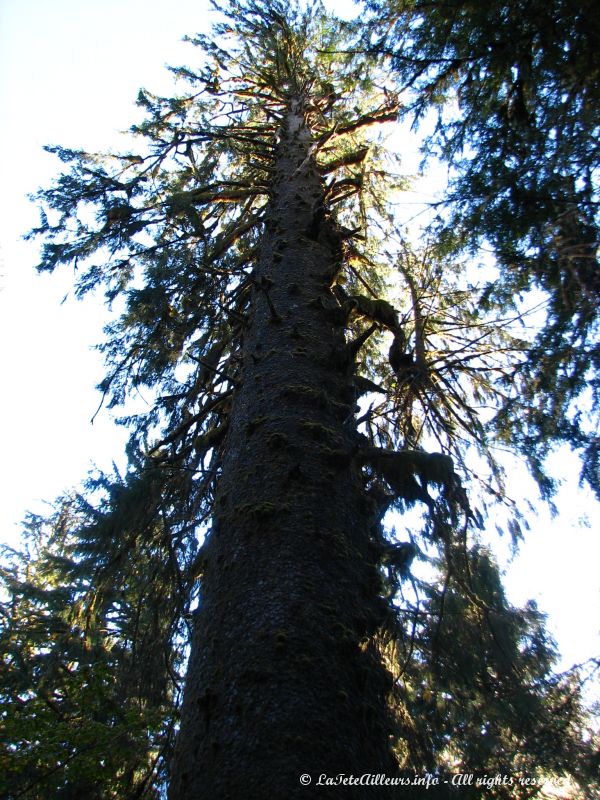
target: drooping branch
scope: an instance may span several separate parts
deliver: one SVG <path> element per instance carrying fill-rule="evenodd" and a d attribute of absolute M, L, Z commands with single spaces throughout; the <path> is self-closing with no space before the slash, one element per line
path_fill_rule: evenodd
<path fill-rule="evenodd" d="M 395 122 L 398 118 L 399 110 L 399 106 L 396 102 L 382 106 L 349 122 L 339 124 L 333 129 L 323 134 L 318 144 L 322 144 L 332 138 L 355 132 L 360 129 L 387 122 Z"/>
<path fill-rule="evenodd" d="M 360 149 L 319 165 L 319 170 L 322 175 L 327 175 L 338 169 L 362 163 L 365 159 L 369 151 L 369 147 L 364 147 Z"/>
<path fill-rule="evenodd" d="M 428 453 L 417 450 L 409 450 L 393 451 L 375 447 L 366 447 L 360 450 L 358 457 L 362 463 L 371 465 L 384 479 L 397 496 L 409 505 L 419 500 L 432 509 L 434 505 L 434 501 L 427 491 L 428 484 L 435 484 L 448 491 L 456 487 L 458 479 L 454 470 L 454 464 L 451 457 L 442 453 Z"/>
<path fill-rule="evenodd" d="M 215 240 L 214 245 L 207 260 L 209 263 L 221 257 L 244 235 L 264 221 L 264 214 L 262 209 L 249 217 L 249 210 L 242 214 L 240 219 L 237 220 L 230 228 L 226 230 Z"/>

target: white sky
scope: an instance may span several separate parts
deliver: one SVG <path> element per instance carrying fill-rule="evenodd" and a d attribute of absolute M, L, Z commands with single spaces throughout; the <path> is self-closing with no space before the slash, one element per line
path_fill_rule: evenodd
<path fill-rule="evenodd" d="M 79 482 L 94 463 L 108 469 L 112 459 L 121 461 L 125 431 L 115 427 L 105 411 L 89 424 L 101 398 L 94 388 L 103 375 L 101 358 L 90 346 L 102 340 L 103 298 L 60 302 L 70 290 L 73 275 L 67 269 L 53 276 L 36 276 L 37 245 L 21 241 L 21 235 L 38 222 L 37 212 L 25 195 L 48 183 L 58 170 L 58 160 L 42 151 L 42 145 L 53 143 L 96 150 L 114 146 L 116 131 L 126 129 L 137 116 L 133 104 L 140 86 L 166 94 L 172 81 L 165 64 L 193 63 L 194 49 L 181 43 L 181 36 L 205 29 L 209 11 L 205 0 L 15 0 L 0 0 L 0 315 L 0 419 L 3 431 L 0 464 L 0 541 L 13 542 L 25 510 L 43 511 L 46 501 Z M 559 642 L 566 666 L 599 654 L 598 624 L 600 619 L 599 584 L 598 506 L 588 494 L 578 490 L 574 462 L 563 454 L 555 460 L 557 470 L 570 480 L 559 496 L 560 516 L 553 521 L 542 507 L 519 558 L 510 566 L 507 578 L 511 600 L 519 604 L 532 597 L 550 614 L 549 627 Z M 534 488 L 522 488 L 530 500 L 536 501 Z M 587 516 L 587 528 L 579 523 Z"/>

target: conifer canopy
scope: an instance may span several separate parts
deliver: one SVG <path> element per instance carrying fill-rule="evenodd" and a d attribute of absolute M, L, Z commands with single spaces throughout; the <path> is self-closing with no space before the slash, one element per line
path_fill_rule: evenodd
<path fill-rule="evenodd" d="M 583 5 L 576 13 L 567 2 L 513 4 L 369 2 L 370 17 L 345 25 L 318 3 L 228 0 L 213 31 L 190 36 L 192 65 L 171 68 L 181 93 L 164 98 L 139 90 L 143 120 L 132 127 L 128 152 L 101 154 L 52 146 L 64 169 L 52 186 L 37 193 L 42 223 L 29 235 L 42 241 L 40 272 L 73 265 L 78 295 L 102 291 L 113 313 L 101 348 L 107 362 L 101 400 L 130 430 L 127 471 L 91 474 L 78 490 L 64 492 L 47 518 L 29 515 L 20 552 L 4 548 L 0 646 L 6 667 L 0 700 L 6 742 L 0 750 L 5 795 L 10 798 L 221 798 L 306 797 L 299 775 L 384 773 L 393 778 L 430 774 L 438 782 L 426 792 L 433 798 L 481 797 L 483 789 L 443 782 L 449 775 L 509 776 L 485 790 L 490 798 L 534 797 L 543 783 L 569 777 L 575 796 L 595 797 L 599 753 L 581 691 L 598 664 L 555 673 L 556 647 L 534 602 L 515 609 L 505 595 L 487 527 L 499 520 L 518 543 L 525 522 L 506 489 L 502 451 L 524 455 L 545 497 L 555 488 L 543 462 L 553 446 L 566 442 L 583 453 L 583 476 L 597 492 L 597 102 L 596 54 Z M 388 151 L 384 137 L 410 112 L 418 119 L 433 107 L 439 118 L 428 145 L 451 165 L 452 184 L 427 229 L 405 228 L 394 210 L 408 180 L 402 173 L 402 154 Z M 346 786 L 346 798 L 422 796 L 423 788 Z M 496 255 L 484 270 L 477 258 L 483 243 Z"/>

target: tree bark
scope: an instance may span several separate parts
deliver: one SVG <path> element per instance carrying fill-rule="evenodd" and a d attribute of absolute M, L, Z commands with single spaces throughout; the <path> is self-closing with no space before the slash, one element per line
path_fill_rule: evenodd
<path fill-rule="evenodd" d="M 206 542 L 206 563 L 187 676 L 181 724 L 170 786 L 169 800 L 294 799 L 332 792 L 318 785 L 319 775 L 387 773 L 394 771 L 386 698 L 391 684 L 372 639 L 384 613 L 371 539 L 372 512 L 355 455 L 360 441 L 354 423 L 355 399 L 342 310 L 328 287 L 343 258 L 340 237 L 325 207 L 324 185 L 312 151 L 313 138 L 305 120 L 303 97 L 291 99 L 277 151 L 271 201 L 254 282 L 250 316 L 244 338 L 242 369 L 222 453 L 222 470 L 212 530 Z M 343 787 L 344 798 L 373 797 L 373 787 Z M 311 775 L 311 789 L 299 783 L 302 774 Z M 377 788 L 377 798 L 387 797 L 385 786 Z"/>

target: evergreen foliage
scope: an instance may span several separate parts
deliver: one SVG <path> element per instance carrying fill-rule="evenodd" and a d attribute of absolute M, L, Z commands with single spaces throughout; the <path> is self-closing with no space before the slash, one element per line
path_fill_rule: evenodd
<path fill-rule="evenodd" d="M 597 313 L 600 285 L 597 254 L 599 241 L 598 192 L 600 109 L 599 28 L 594 4 L 567 0 L 478 3 L 474 1 L 369 0 L 374 17 L 367 37 L 369 50 L 390 60 L 405 102 L 402 113 L 417 123 L 429 114 L 433 129 L 424 144 L 425 159 L 435 154 L 450 165 L 448 191 L 437 206 L 436 230 L 456 248 L 473 253 L 483 245 L 493 249 L 502 279 L 491 281 L 484 299 L 492 303 L 543 302 L 545 319 L 525 361 L 510 377 L 518 392 L 509 396 L 497 420 L 498 429 L 521 420 L 518 445 L 548 497 L 554 488 L 543 467 L 544 458 L 556 442 L 565 442 L 582 452 L 582 477 L 600 497 L 598 465 L 598 342 Z"/>
<path fill-rule="evenodd" d="M 245 435 L 278 457 L 289 445 L 287 429 L 273 426 L 277 406 L 294 409 L 305 443 L 290 480 L 297 480 L 314 452 L 327 463 L 332 482 L 354 469 L 367 524 L 327 548 L 333 565 L 360 560 L 352 603 L 364 601 L 363 640 L 352 650 L 354 631 L 337 631 L 350 663 L 360 648 L 362 663 L 384 662 L 398 770 L 512 775 L 514 783 L 492 787 L 490 798 L 531 798 L 518 776 L 548 779 L 569 775 L 589 798 L 596 789 L 597 753 L 581 698 L 581 674 L 554 675 L 556 650 L 534 605 L 516 610 L 508 603 L 482 528 L 490 503 L 508 508 L 510 532 L 519 538 L 518 510 L 506 494 L 496 446 L 526 452 L 544 491 L 552 492 L 542 461 L 554 441 L 592 447 L 588 429 L 572 411 L 594 368 L 593 187 L 573 167 L 589 155 L 592 81 L 572 88 L 578 123 L 566 101 L 551 124 L 550 73 L 574 69 L 567 44 L 532 60 L 530 75 L 541 69 L 540 110 L 531 100 L 526 121 L 501 122 L 532 91 L 523 74 L 528 56 L 509 57 L 500 45 L 501 65 L 474 56 L 436 55 L 445 32 L 419 24 L 420 6 L 387 7 L 393 65 L 414 89 L 419 115 L 448 87 L 460 86 L 468 121 L 440 122 L 436 135 L 448 159 L 468 144 L 476 154 L 456 165 L 453 207 L 417 250 L 395 223 L 388 200 L 406 184 L 374 129 L 399 117 L 398 98 L 380 67 L 354 58 L 343 27 L 316 3 L 307 10 L 277 1 L 229 0 L 211 36 L 195 35 L 199 66 L 172 69 L 189 90 L 168 99 L 140 90 L 144 120 L 131 129 L 137 145 L 125 154 L 102 155 L 51 147 L 66 167 L 53 186 L 39 192 L 43 272 L 72 263 L 80 295 L 101 289 L 118 311 L 105 333 L 106 377 L 100 387 L 108 408 L 121 407 L 130 433 L 127 473 L 91 476 L 80 493 L 62 497 L 48 519 L 30 518 L 23 553 L 5 553 L 0 644 L 8 671 L 1 699 L 7 742 L 1 752 L 7 797 L 153 798 L 163 796 L 169 775 L 193 620 L 202 620 L 204 576 L 225 522 L 224 454 L 243 413 L 239 400 L 257 362 L 325 361 L 343 390 L 336 399 L 327 386 L 287 381 L 280 395 L 265 396 L 264 413 L 244 421 Z M 314 259 L 321 288 L 304 306 L 332 331 L 332 347 L 290 324 L 276 281 L 294 247 L 293 236 Z M 500 279 L 488 286 L 458 252 L 468 238 L 487 237 L 497 249 Z M 242 509 L 248 525 L 264 530 L 303 497 L 301 485 L 281 509 L 267 486 Z M 274 198 L 299 176 L 319 191 L 297 199 L 300 231 L 273 217 Z M 294 118 L 310 138 L 292 173 L 283 173 L 281 145 Z M 534 328 L 522 306 L 507 299 L 536 286 L 549 296 L 544 326 Z M 281 353 L 250 351 L 251 333 L 263 317 L 270 331 L 281 331 Z M 550 124 L 565 133 L 547 170 L 540 167 L 542 127 Z M 410 513 L 411 535 L 405 542 L 381 523 L 388 509 Z M 285 595 L 288 564 L 274 548 L 268 574 L 278 575 Z M 363 702 L 358 689 L 349 699 L 341 686 L 328 687 L 341 708 Z M 276 632 L 276 650 L 302 634 L 301 624 Z M 535 173 L 537 204 L 506 188 L 512 180 L 531 193 Z M 249 565 L 247 592 L 256 591 L 263 576 Z M 286 285 L 290 309 L 307 287 Z M 388 730 L 367 746 L 388 752 Z M 481 24 L 499 32 L 499 21 L 481 11 Z M 141 412 L 131 401 L 141 391 L 149 404 Z M 596 488 L 594 467 L 588 459 L 585 475 Z M 473 186 L 486 182 L 486 204 Z M 512 131 L 504 151 L 501 123 Z M 207 720 L 212 697 L 202 695 Z"/>

